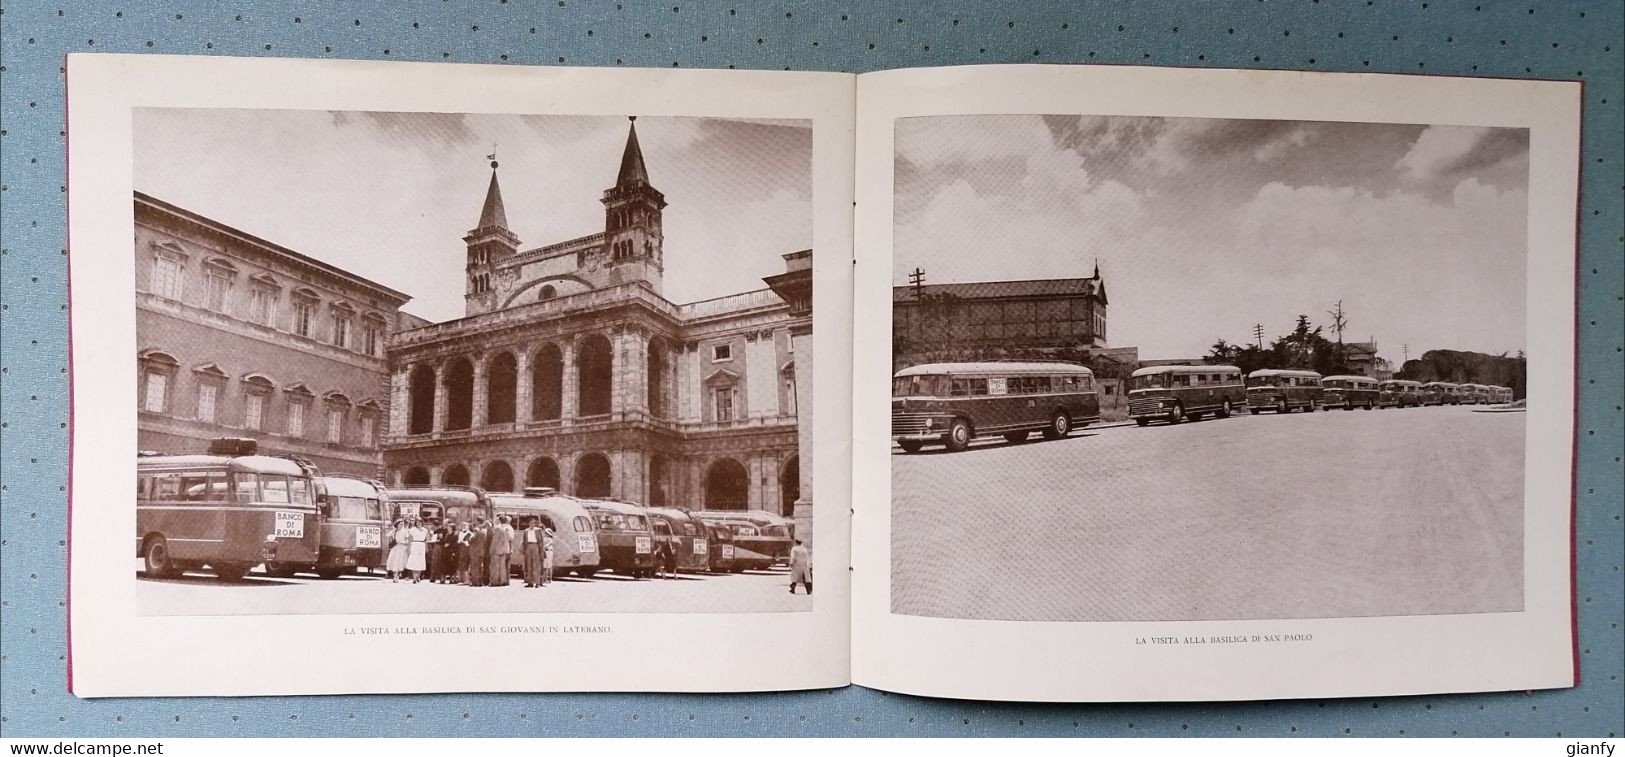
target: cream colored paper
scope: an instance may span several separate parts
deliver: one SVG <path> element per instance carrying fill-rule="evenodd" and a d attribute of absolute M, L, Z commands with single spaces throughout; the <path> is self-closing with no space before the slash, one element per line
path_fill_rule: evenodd
<path fill-rule="evenodd" d="M 68 64 L 73 422 L 71 497 L 71 687 L 79 696 L 316 694 L 459 691 L 743 691 L 840 686 L 849 682 L 847 574 L 850 411 L 850 270 L 853 77 L 836 74 L 591 69 L 191 57 L 74 55 Z M 586 115 L 696 116 L 812 120 L 817 362 L 814 475 L 818 594 L 812 612 L 706 615 L 676 613 L 164 617 L 141 614 L 136 606 L 130 536 L 135 515 L 129 484 L 136 460 L 132 237 L 132 109 L 147 107 L 292 109 Z M 516 627 L 539 624 L 608 627 L 608 633 L 535 636 L 346 635 L 346 627 L 410 625 Z"/>
<path fill-rule="evenodd" d="M 1011 700 L 1224 700 L 1413 694 L 1573 686 L 1569 549 L 1574 421 L 1575 226 L 1580 86 L 1574 83 L 1286 72 L 1033 65 L 891 71 L 860 76 L 858 90 L 856 323 L 891 323 L 893 217 L 894 121 L 905 117 L 974 114 L 1099 114 L 1527 127 L 1530 131 L 1527 343 L 1539 353 L 1530 360 L 1524 524 L 1524 610 L 1507 613 L 1342 619 L 1170 622 L 1022 622 L 957 620 L 899 615 L 891 613 L 889 383 L 892 343 L 885 328 L 858 331 L 854 359 L 854 683 L 929 696 Z M 1175 646 L 1135 645 L 1135 638 L 1279 633 L 1312 634 L 1312 643 Z M 966 544 L 966 558 L 997 572 L 997 556 Z"/>

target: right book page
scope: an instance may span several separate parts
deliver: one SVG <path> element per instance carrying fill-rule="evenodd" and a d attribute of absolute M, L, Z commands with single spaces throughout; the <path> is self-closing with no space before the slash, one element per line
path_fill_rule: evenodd
<path fill-rule="evenodd" d="M 882 72 L 858 77 L 855 305 L 854 357 L 853 682 L 920 695 L 983 699 L 1080 701 L 1211 700 L 1390 695 L 1564 687 L 1576 684 L 1571 557 L 1576 395 L 1576 220 L 1581 86 L 1577 83 L 1408 76 L 1118 67 L 996 66 Z"/>

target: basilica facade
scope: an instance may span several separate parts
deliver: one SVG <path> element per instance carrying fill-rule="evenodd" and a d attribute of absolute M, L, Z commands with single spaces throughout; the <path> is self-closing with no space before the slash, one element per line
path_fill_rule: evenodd
<path fill-rule="evenodd" d="M 604 228 L 582 237 L 526 249 L 509 228 L 495 161 L 479 218 L 466 237 L 465 317 L 397 332 L 389 338 L 390 421 L 382 451 L 386 475 L 396 485 L 477 485 L 497 492 L 544 486 L 582 497 L 606 497 L 651 506 L 766 510 L 797 518 L 811 535 L 811 249 L 764 257 L 764 288 L 694 303 L 676 304 L 662 296 L 665 197 L 652 184 L 633 122 L 629 127 L 615 185 L 603 192 Z"/>

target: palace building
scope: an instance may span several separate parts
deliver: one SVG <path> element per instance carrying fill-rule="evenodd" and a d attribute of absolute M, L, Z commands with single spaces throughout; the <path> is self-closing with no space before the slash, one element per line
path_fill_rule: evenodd
<path fill-rule="evenodd" d="M 171 454 L 205 453 L 214 438 L 252 437 L 269 453 L 303 456 L 324 471 L 369 476 L 380 475 L 380 446 L 388 419 L 389 377 L 384 349 L 389 333 L 424 321 L 398 310 L 409 298 L 405 294 L 140 192 L 134 194 L 134 218 L 138 449 Z"/>
<path fill-rule="evenodd" d="M 811 462 L 811 412 L 811 249 L 763 258 L 762 289 L 686 304 L 671 303 L 662 294 L 665 197 L 652 182 L 633 123 L 628 132 L 614 185 L 602 193 L 603 228 L 585 236 L 527 249 L 509 228 L 495 161 L 478 220 L 466 236 L 465 317 L 395 333 L 388 342 L 390 417 L 382 454 L 390 482 L 400 485 L 461 484 L 512 492 L 537 485 L 584 497 L 606 497 L 642 504 L 717 509 L 758 509 L 796 517 L 810 536 Z"/>
<path fill-rule="evenodd" d="M 894 369 L 927 362 L 989 359 L 1001 357 L 1042 358 L 1074 358 L 1107 348 L 1107 295 L 1098 265 L 1090 277 L 1080 278 L 900 285 L 893 288 Z"/>

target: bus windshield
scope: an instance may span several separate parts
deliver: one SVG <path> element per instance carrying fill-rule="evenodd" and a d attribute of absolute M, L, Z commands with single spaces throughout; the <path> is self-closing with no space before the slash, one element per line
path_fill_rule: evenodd
<path fill-rule="evenodd" d="M 892 397 L 927 396 L 944 396 L 948 394 L 946 390 L 947 377 L 935 375 L 894 376 Z"/>
<path fill-rule="evenodd" d="M 1259 377 L 1248 377 L 1245 384 L 1250 387 L 1277 386 L 1277 377 L 1273 376 L 1263 376 Z"/>
<path fill-rule="evenodd" d="M 383 519 L 382 509 L 379 499 L 343 496 L 333 498 L 332 509 L 329 517 L 338 520 L 356 520 L 379 521 Z"/>
<path fill-rule="evenodd" d="M 1132 377 L 1130 386 L 1131 390 L 1159 388 L 1165 388 L 1167 385 L 1167 374 L 1149 374 L 1136 377 Z"/>

